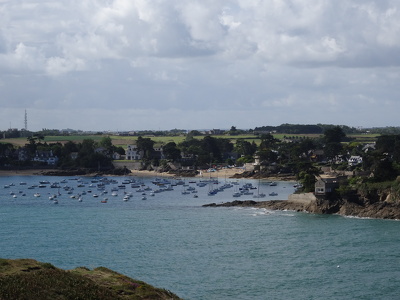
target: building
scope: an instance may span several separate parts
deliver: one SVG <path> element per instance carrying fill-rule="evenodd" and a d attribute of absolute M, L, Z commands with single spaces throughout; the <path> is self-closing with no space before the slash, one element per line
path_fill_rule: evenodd
<path fill-rule="evenodd" d="M 138 160 L 142 159 L 143 155 L 142 151 L 139 150 L 136 145 L 128 145 L 127 148 L 125 158 L 126 156 L 126 160 Z"/>
<path fill-rule="evenodd" d="M 318 196 L 322 196 L 330 194 L 334 192 L 336 188 L 338 188 L 340 184 L 340 182 L 343 178 L 343 176 L 331 175 L 320 175 L 317 179 L 316 183 L 315 184 L 315 195 Z"/>
<path fill-rule="evenodd" d="M 57 164 L 58 160 L 58 157 L 54 155 L 53 154 L 52 150 L 48 151 L 41 151 L 37 150 L 35 153 L 35 155 L 32 160 L 32 161 L 36 162 L 40 162 L 45 163 L 49 165 L 53 165 Z"/>
<path fill-rule="evenodd" d="M 363 161 L 362 157 L 360 156 L 351 156 L 348 160 L 348 165 L 351 166 L 355 166 L 362 163 Z"/>

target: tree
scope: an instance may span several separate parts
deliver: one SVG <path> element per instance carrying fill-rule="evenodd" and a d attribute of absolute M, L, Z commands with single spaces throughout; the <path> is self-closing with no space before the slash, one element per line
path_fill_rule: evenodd
<path fill-rule="evenodd" d="M 203 148 L 204 152 L 210 154 L 210 162 L 213 158 L 213 160 L 219 161 L 222 159 L 220 147 L 219 149 L 217 139 L 210 136 L 206 136 L 201 142 L 202 150 Z"/>
<path fill-rule="evenodd" d="M 340 126 L 335 126 L 335 127 L 325 130 L 324 135 L 324 137 L 325 143 L 341 143 L 344 138 L 346 137 L 346 135 Z"/>
<path fill-rule="evenodd" d="M 108 136 L 107 137 L 103 137 L 99 142 L 99 146 L 105 148 L 108 155 L 112 155 L 112 154 L 114 151 L 114 147 L 112 143 L 112 139 Z"/>
<path fill-rule="evenodd" d="M 262 149 L 266 149 L 270 148 L 274 146 L 277 140 L 274 138 L 272 134 L 268 133 L 267 134 L 263 134 L 260 136 L 261 142 L 259 148 Z"/>
<path fill-rule="evenodd" d="M 270 162 L 268 163 L 276 162 L 278 156 L 276 152 L 269 150 L 261 150 L 257 152 L 257 156 L 258 155 L 261 162 Z"/>
<path fill-rule="evenodd" d="M 256 147 L 253 146 L 255 145 L 245 140 L 240 140 L 240 139 L 236 141 L 235 148 L 234 148 L 236 152 L 240 155 L 249 156 L 253 156 L 256 150 Z"/>
<path fill-rule="evenodd" d="M 178 150 L 177 146 L 175 142 L 170 142 L 163 146 L 163 152 L 166 158 L 174 161 L 179 159 L 181 158 L 181 154 L 179 148 Z"/>
<path fill-rule="evenodd" d="M 343 148 L 341 144 L 342 140 L 346 137 L 346 135 L 340 126 L 336 126 L 332 128 L 330 128 L 325 130 L 324 134 L 324 138 L 325 146 L 324 151 L 326 156 L 331 159 L 340 154 Z"/>
<path fill-rule="evenodd" d="M 397 175 L 397 172 L 393 166 L 392 162 L 388 159 L 384 159 L 379 161 L 378 161 L 374 167 L 374 179 L 379 182 L 386 181 L 390 181 L 395 179 Z"/>
<path fill-rule="evenodd" d="M 229 135 L 235 136 L 233 135 L 238 135 L 239 133 L 235 126 L 231 126 L 231 129 L 229 131 Z"/>
<path fill-rule="evenodd" d="M 149 160 L 151 159 L 153 155 L 154 147 L 155 142 L 149 138 L 144 138 L 140 136 L 139 136 L 136 143 L 138 149 L 143 152 L 143 159 L 145 160 Z"/>

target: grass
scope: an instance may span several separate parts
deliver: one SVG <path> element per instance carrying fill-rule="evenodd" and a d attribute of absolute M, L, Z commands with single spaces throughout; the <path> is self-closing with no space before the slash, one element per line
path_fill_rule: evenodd
<path fill-rule="evenodd" d="M 103 267 L 100 267 L 93 270 L 83 267 L 68 271 L 57 268 L 50 264 L 38 262 L 30 259 L 22 259 L 16 260 L 0 259 L 0 299 L 19 299 L 42 300 L 53 299 L 57 300 L 68 299 L 108 300 L 115 299 L 181 299 L 167 290 L 156 288 L 144 282 L 133 279 Z"/>
<path fill-rule="evenodd" d="M 75 135 L 73 136 L 46 136 L 43 142 L 52 143 L 59 142 L 63 143 L 69 141 L 80 143 L 85 139 L 91 139 L 95 141 L 100 141 L 105 135 Z M 213 137 L 218 138 L 230 139 L 232 143 L 236 143 L 237 139 L 245 140 L 249 142 L 255 142 L 258 146 L 260 142 L 259 137 L 251 134 L 232 136 L 226 135 L 213 135 Z M 170 142 L 174 142 L 178 144 L 184 141 L 186 137 L 184 136 L 149 136 L 157 145 L 166 144 Z M 114 145 L 126 148 L 126 145 L 134 143 L 138 138 L 135 136 L 110 136 Z M 348 138 L 354 138 L 356 142 L 369 143 L 376 141 L 379 134 L 348 134 Z M 272 134 L 277 139 L 282 140 L 285 136 L 289 138 L 318 138 L 324 135 L 320 134 Z M 10 143 L 16 146 L 22 146 L 27 144 L 27 137 L 22 138 L 2 139 L 0 142 L 5 143 Z M 205 136 L 196 136 L 195 139 L 201 139 Z"/>

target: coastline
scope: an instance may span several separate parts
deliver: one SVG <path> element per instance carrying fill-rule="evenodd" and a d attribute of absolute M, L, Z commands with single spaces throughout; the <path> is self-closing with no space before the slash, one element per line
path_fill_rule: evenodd
<path fill-rule="evenodd" d="M 59 172 L 62 177 L 65 174 L 61 174 L 62 171 L 57 169 L 24 169 L 18 170 L 14 170 L 0 170 L 0 177 L 11 176 L 33 176 L 37 175 L 41 176 L 45 176 L 50 173 L 55 173 Z M 245 170 L 238 168 L 233 168 L 229 169 L 218 170 L 214 172 L 205 172 L 201 175 L 195 175 L 194 177 L 211 177 L 224 178 L 222 177 L 230 178 L 233 176 L 240 176 Z M 144 170 L 136 170 L 132 169 L 129 174 L 126 174 L 126 176 L 147 177 L 184 177 L 186 176 L 163 172 L 152 171 Z M 84 175 L 78 175 L 81 176 L 94 176 L 99 173 L 91 173 Z M 124 176 L 122 175 L 104 174 L 104 176 Z"/>
<path fill-rule="evenodd" d="M 332 201 L 324 200 L 305 202 L 285 200 L 258 201 L 248 200 L 242 201 L 236 199 L 235 201 L 222 203 L 219 204 L 213 203 L 203 205 L 203 207 L 232 207 L 236 206 L 241 207 L 245 207 L 262 208 L 272 210 L 284 210 L 308 213 L 317 214 L 334 215 L 338 215 L 346 217 L 353 217 L 364 218 L 381 219 L 400 220 L 400 204 L 384 202 L 379 202 L 371 204 L 366 204 L 362 205 L 346 201 Z"/>
<path fill-rule="evenodd" d="M 296 177 L 292 175 L 284 175 L 263 177 L 252 171 L 247 171 L 242 168 L 230 168 L 228 169 L 218 169 L 212 172 L 203 171 L 201 174 L 196 174 L 192 171 L 185 171 L 174 173 L 143 170 L 130 169 L 130 173 L 125 175 L 99 172 L 86 173 L 65 171 L 57 169 L 28 169 L 0 170 L 0 177 L 23 176 L 74 176 L 83 177 L 106 176 L 120 177 L 121 176 L 144 177 L 165 177 L 202 178 L 237 179 L 235 180 L 248 179 L 272 181 L 296 181 Z"/>
<path fill-rule="evenodd" d="M 22 169 L 20 170 L 0 170 L 0 177 L 13 176 L 24 176 L 45 175 L 42 173 L 46 172 L 53 171 L 58 171 L 55 169 Z"/>

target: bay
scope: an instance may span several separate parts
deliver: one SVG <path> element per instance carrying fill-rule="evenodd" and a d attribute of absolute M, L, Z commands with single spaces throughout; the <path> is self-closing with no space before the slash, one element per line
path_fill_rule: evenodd
<path fill-rule="evenodd" d="M 121 185 L 122 181 L 132 177 L 112 177 L 117 183 L 106 185 L 107 194 L 101 196 L 96 183 L 91 183 L 92 178 L 83 178 L 85 187 L 79 187 L 77 178 L 44 177 L 39 176 L 2 176 L 0 180 L 0 258 L 31 258 L 51 263 L 58 267 L 68 269 L 80 266 L 94 267 L 103 266 L 162 288 L 168 289 L 185 299 L 398 299 L 400 294 L 400 253 L 400 222 L 391 220 L 361 219 L 247 208 L 202 208 L 205 203 L 232 201 L 235 186 L 208 197 L 209 185 L 199 187 L 187 181 L 197 181 L 201 179 L 185 179 L 189 186 L 196 186 L 198 198 L 193 198 L 194 194 L 182 195 L 183 185 L 173 186 L 174 190 L 161 192 L 142 200 L 143 194 L 126 184 L 125 192 L 132 192 L 132 197 L 126 202 L 122 200 L 123 190 L 119 188 L 117 197 L 111 196 L 111 187 Z M 285 199 L 294 190 L 292 182 L 280 182 L 274 187 L 263 181 L 260 190 L 267 194 L 266 199 Z M 27 189 L 32 185 L 44 180 L 61 182 L 64 178 L 67 183 L 60 183 L 74 188 L 73 194 L 67 194 L 64 189 L 41 188 Z M 93 191 L 82 196 L 82 203 L 70 196 L 88 189 Z M 153 178 L 141 178 L 141 183 L 154 189 Z M 48 198 L 60 190 L 58 205 Z M 256 180 L 241 180 L 240 185 L 247 183 L 258 185 Z M 270 191 L 278 192 L 278 196 L 267 196 Z M 40 192 L 41 197 L 33 197 L 34 192 Z M 241 196 L 241 200 L 253 198 L 249 196 Z M 101 203 L 105 196 L 108 203 Z M 92 197 L 97 192 L 99 197 Z"/>

